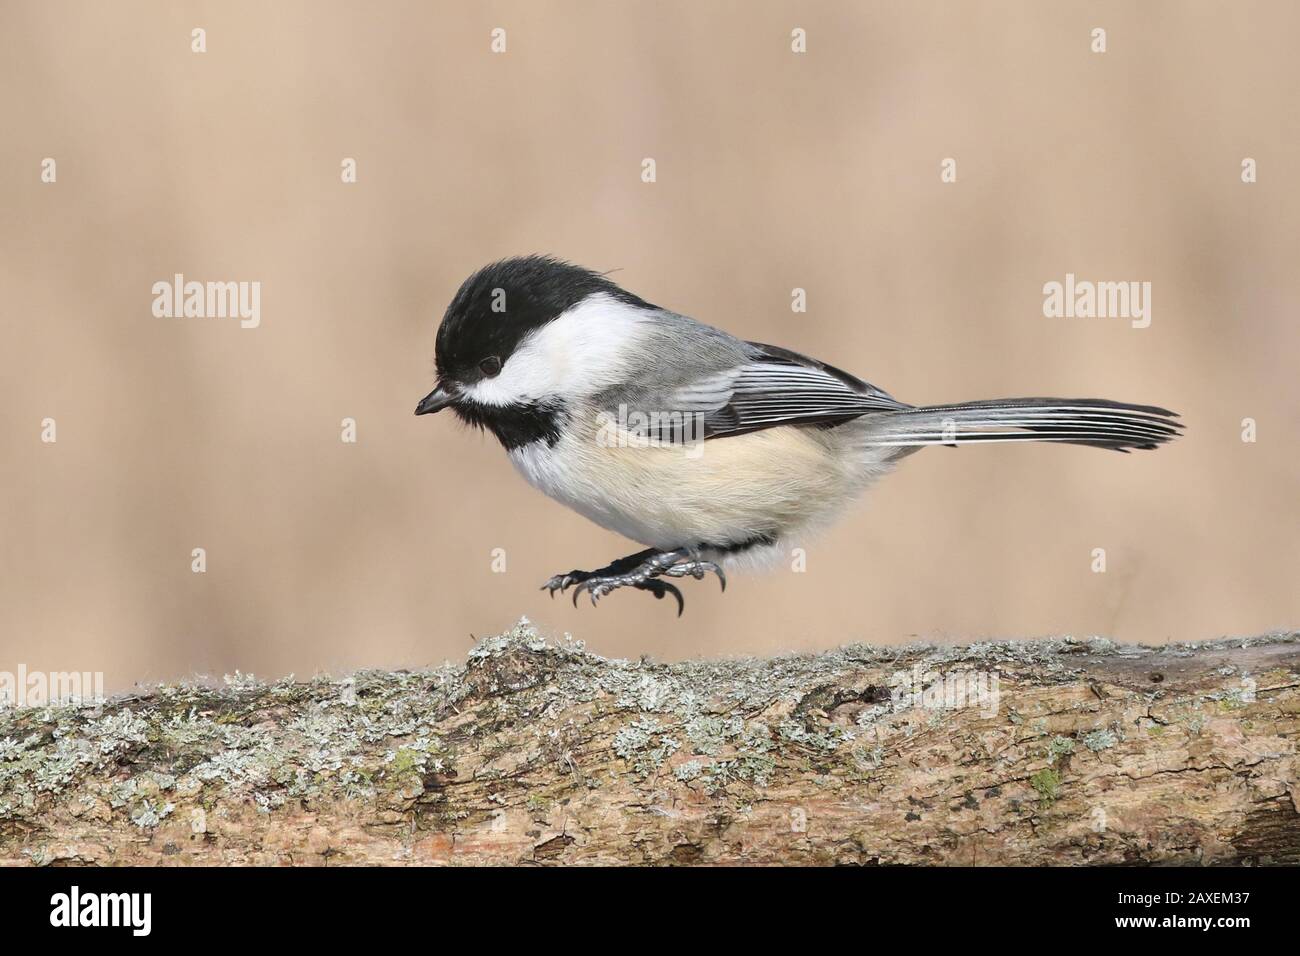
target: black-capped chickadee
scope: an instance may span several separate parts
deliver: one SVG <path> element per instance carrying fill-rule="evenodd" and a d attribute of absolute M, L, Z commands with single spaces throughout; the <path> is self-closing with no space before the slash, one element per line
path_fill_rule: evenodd
<path fill-rule="evenodd" d="M 829 521 L 864 488 L 920 446 L 1015 441 L 1064 442 L 1126 451 L 1153 448 L 1179 435 L 1175 414 L 1162 408 L 1095 399 L 1023 398 L 916 407 L 838 369 L 783 348 L 750 342 L 645 301 L 600 274 L 549 257 L 531 256 L 495 262 L 466 279 L 447 309 L 436 337 L 437 387 L 417 404 L 417 416 L 450 407 L 461 420 L 494 433 L 521 474 L 543 492 L 601 525 L 649 547 L 594 571 L 573 571 L 551 577 L 543 589 L 589 593 L 592 601 L 625 585 L 683 602 L 679 589 L 663 579 L 716 573 L 725 587 L 723 567 L 778 558 L 790 538 Z"/>

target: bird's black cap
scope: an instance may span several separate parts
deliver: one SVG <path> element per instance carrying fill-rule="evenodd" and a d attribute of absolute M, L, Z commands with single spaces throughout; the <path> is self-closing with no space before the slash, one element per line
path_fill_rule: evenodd
<path fill-rule="evenodd" d="M 492 355 L 506 361 L 524 336 L 549 322 L 594 293 L 604 293 L 621 301 L 644 307 L 652 307 L 599 273 L 547 256 L 533 255 L 500 260 L 477 271 L 462 284 L 446 311 L 436 337 L 436 366 L 440 382 L 469 384 L 481 377 L 478 364 Z"/>

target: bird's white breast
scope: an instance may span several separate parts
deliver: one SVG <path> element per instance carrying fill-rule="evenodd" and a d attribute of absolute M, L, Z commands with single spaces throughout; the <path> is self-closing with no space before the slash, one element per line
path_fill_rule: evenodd
<path fill-rule="evenodd" d="M 883 468 L 869 466 L 857 455 L 845 455 L 839 439 L 827 431 L 782 427 L 705 442 L 692 448 L 668 445 L 611 445 L 600 432 L 593 415 L 577 415 L 553 447 L 539 441 L 510 451 L 510 458 L 523 477 L 540 490 L 598 524 L 644 544 L 664 549 L 698 545 L 731 545 L 759 538 L 779 538 L 830 518 Z"/>

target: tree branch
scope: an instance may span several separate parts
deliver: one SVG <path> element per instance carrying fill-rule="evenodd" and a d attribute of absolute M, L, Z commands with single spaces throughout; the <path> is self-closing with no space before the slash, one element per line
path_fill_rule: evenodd
<path fill-rule="evenodd" d="M 0 713 L 0 863 L 509 863 L 852 863 L 985 864 L 1300 863 L 1296 738 L 1300 715 L 1300 634 L 1151 648 L 1072 639 L 896 649 L 852 646 L 816 655 L 667 664 L 602 660 L 576 644 L 548 645 L 525 621 L 507 634 L 477 643 L 465 665 L 424 672 L 362 672 L 344 680 L 161 686 L 102 703 Z"/>

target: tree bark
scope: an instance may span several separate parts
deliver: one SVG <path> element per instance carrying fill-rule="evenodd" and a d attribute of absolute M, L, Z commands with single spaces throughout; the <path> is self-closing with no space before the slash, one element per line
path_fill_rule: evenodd
<path fill-rule="evenodd" d="M 152 688 L 106 702 L 0 712 L 0 863 L 171 864 L 1299 864 L 1300 806 L 1295 745 L 1300 711 L 1300 635 L 1294 633 L 1153 648 L 1074 639 L 897 648 L 852 646 L 816 655 L 668 664 L 603 660 L 574 643 L 549 644 L 523 621 L 508 634 L 478 642 L 464 665 L 423 672 L 361 672 L 349 678 L 260 684 L 242 676 L 219 688 L 190 684 Z"/>

